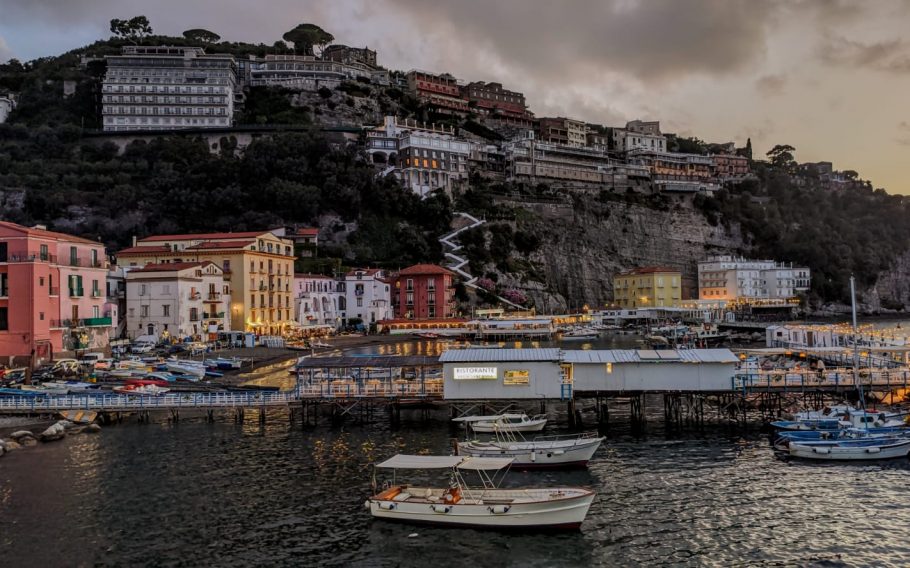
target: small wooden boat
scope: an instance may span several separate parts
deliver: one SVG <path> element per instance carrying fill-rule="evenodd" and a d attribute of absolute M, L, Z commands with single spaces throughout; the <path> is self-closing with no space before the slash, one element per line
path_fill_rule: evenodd
<path fill-rule="evenodd" d="M 81 410 L 70 410 L 58 412 L 58 415 L 61 419 L 70 421 L 76 424 L 88 424 L 93 423 L 97 416 L 97 412 Z"/>
<path fill-rule="evenodd" d="M 498 472 L 508 469 L 513 458 L 486 458 L 454 456 L 397 455 L 375 466 L 395 472 L 400 469 L 450 469 L 452 481 L 448 487 L 413 486 L 396 483 L 394 478 L 382 491 L 378 491 L 374 478 L 374 494 L 364 503 L 373 516 L 381 519 L 449 526 L 495 529 L 579 529 L 595 496 L 592 490 L 576 487 L 554 487 L 501 489 L 494 480 Z M 469 471 L 477 474 L 482 482 L 480 487 L 469 487 L 462 474 Z"/>
<path fill-rule="evenodd" d="M 497 432 L 497 439 L 489 441 L 472 440 L 458 443 L 457 447 L 459 455 L 478 457 L 509 457 L 513 459 L 513 467 L 521 469 L 585 467 L 604 439 L 593 433 L 563 436 L 549 436 L 537 437 L 532 440 L 516 439 L 512 432 Z"/>
<path fill-rule="evenodd" d="M 203 378 L 206 373 L 206 369 L 204 365 L 199 362 L 187 360 L 170 359 L 165 362 L 167 370 L 173 373 L 177 374 L 193 376 L 199 379 Z"/>
<path fill-rule="evenodd" d="M 547 420 L 546 415 L 538 415 L 531 417 L 524 413 L 502 413 L 504 414 L 485 416 L 471 416 L 456 418 L 452 421 L 457 422 L 470 423 L 470 428 L 479 433 L 493 433 L 498 431 L 507 432 L 539 432 L 546 426 Z"/>
<path fill-rule="evenodd" d="M 788 446 L 788 452 L 791 457 L 816 460 L 849 461 L 861 461 L 890 459 L 910 457 L 910 438 L 902 437 L 873 437 L 860 439 L 842 439 L 831 441 L 824 440 L 814 441 L 805 440 L 791 441 Z"/>

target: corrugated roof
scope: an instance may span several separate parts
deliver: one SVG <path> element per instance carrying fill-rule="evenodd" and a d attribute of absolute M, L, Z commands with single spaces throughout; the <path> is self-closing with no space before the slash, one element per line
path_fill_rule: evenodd
<path fill-rule="evenodd" d="M 442 354 L 438 360 L 442 363 L 475 362 L 495 362 L 518 361 L 524 362 L 541 361 L 559 361 L 561 357 L 561 350 L 556 348 L 520 349 L 488 348 L 488 349 L 468 348 L 466 349 L 449 349 Z"/>
<path fill-rule="evenodd" d="M 572 350 L 563 352 L 563 362 L 585 364 L 622 363 L 653 363 L 676 362 L 725 363 L 738 362 L 737 356 L 727 349 L 686 349 L 682 350 Z"/>

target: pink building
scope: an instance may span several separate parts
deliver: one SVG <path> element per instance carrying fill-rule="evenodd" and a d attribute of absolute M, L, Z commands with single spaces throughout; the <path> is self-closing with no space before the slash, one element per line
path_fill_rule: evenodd
<path fill-rule="evenodd" d="M 31 228 L 0 220 L 0 362 L 10 362 L 14 356 L 21 363 L 37 363 L 51 358 L 63 351 L 70 352 L 105 348 L 108 344 L 112 318 L 103 312 L 106 300 L 105 287 L 108 264 L 104 246 L 96 242 L 47 230 L 39 226 Z"/>

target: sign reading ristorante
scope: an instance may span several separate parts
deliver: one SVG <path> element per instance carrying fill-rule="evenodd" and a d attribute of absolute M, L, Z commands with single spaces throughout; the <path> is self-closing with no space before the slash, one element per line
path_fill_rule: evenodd
<path fill-rule="evenodd" d="M 490 367 L 455 367 L 453 370 L 453 378 L 456 380 L 471 380 L 488 379 L 493 380 L 497 379 L 497 368 L 494 366 Z"/>

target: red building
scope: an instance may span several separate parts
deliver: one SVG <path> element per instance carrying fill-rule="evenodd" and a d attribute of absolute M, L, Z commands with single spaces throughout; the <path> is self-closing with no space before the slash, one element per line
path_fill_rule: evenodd
<path fill-rule="evenodd" d="M 394 277 L 392 299 L 396 319 L 411 319 L 448 318 L 454 316 L 454 290 L 453 281 L 454 273 L 440 266 L 428 264 L 419 264 L 407 268 L 401 271 Z"/>
<path fill-rule="evenodd" d="M 435 74 L 413 70 L 406 74 L 409 91 L 422 101 L 434 105 L 439 112 L 447 112 L 453 114 L 466 114 L 470 111 L 468 101 L 461 96 L 461 90 L 455 78 L 448 74 Z"/>

